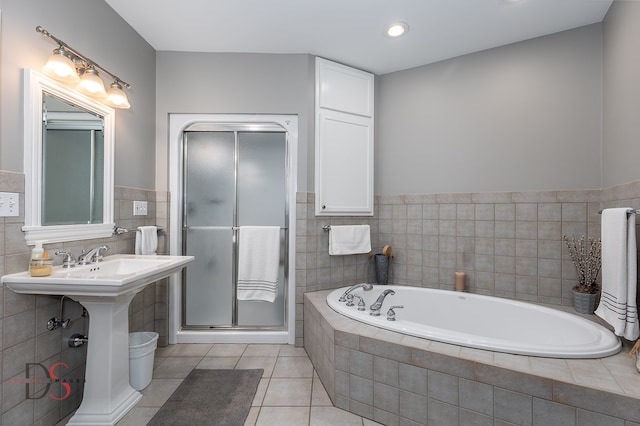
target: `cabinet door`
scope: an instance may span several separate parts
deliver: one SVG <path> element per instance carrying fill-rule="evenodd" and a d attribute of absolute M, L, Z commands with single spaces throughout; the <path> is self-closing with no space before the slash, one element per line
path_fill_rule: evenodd
<path fill-rule="evenodd" d="M 369 216 L 373 215 L 373 119 L 329 110 L 320 109 L 317 115 L 316 170 L 316 215 Z"/>
<path fill-rule="evenodd" d="M 374 75 L 363 71 L 318 58 L 316 66 L 317 88 L 316 92 L 318 108 L 334 110 L 373 118 Z"/>

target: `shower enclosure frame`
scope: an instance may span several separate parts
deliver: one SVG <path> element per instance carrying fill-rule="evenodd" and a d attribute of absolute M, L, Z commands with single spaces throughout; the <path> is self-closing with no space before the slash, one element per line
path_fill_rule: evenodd
<path fill-rule="evenodd" d="M 183 329 L 182 274 L 175 274 L 169 278 L 169 343 L 295 343 L 295 260 L 296 220 L 297 166 L 298 120 L 297 115 L 204 114 L 169 114 L 169 166 L 170 206 L 170 254 L 175 255 L 182 253 L 183 243 L 182 238 L 184 186 L 183 136 L 185 131 L 195 125 L 223 127 L 236 126 L 247 128 L 254 128 L 258 131 L 265 126 L 278 126 L 286 134 L 287 144 L 286 148 L 287 214 L 285 226 L 288 230 L 287 235 L 286 265 L 285 274 L 288 278 L 285 296 L 285 329 L 277 330 L 250 328 Z"/>

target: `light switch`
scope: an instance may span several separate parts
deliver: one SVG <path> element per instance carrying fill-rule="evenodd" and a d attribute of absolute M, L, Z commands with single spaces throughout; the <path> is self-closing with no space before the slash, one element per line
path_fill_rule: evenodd
<path fill-rule="evenodd" d="M 133 204 L 133 215 L 147 215 L 148 213 L 148 205 L 147 201 L 134 201 Z"/>
<path fill-rule="evenodd" d="M 19 194 L 17 193 L 0 192 L 0 217 L 19 216 Z"/>

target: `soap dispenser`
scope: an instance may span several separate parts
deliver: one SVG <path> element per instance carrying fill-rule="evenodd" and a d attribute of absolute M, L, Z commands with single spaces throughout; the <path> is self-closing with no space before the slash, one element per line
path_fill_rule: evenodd
<path fill-rule="evenodd" d="M 29 266 L 29 271 L 30 275 L 36 277 L 49 276 L 52 271 L 52 260 L 42 246 L 42 242 L 38 241 L 33 248 L 31 254 L 31 258 Z"/>

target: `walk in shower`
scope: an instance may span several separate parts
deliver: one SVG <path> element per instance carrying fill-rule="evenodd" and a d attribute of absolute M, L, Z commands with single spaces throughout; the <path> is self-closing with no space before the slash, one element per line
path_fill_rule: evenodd
<path fill-rule="evenodd" d="M 293 259 L 295 226 L 295 185 L 292 153 L 297 139 L 296 116 L 225 116 L 211 115 L 199 116 L 177 114 L 170 117 L 171 144 L 171 254 L 192 255 L 196 258 L 170 285 L 170 342 L 182 343 L 195 342 L 254 342 L 293 343 L 295 338 L 294 295 Z M 239 234 L 245 226 L 278 228 L 280 234 L 278 276 L 278 283 L 275 301 L 239 300 L 237 294 L 239 255 Z"/>

